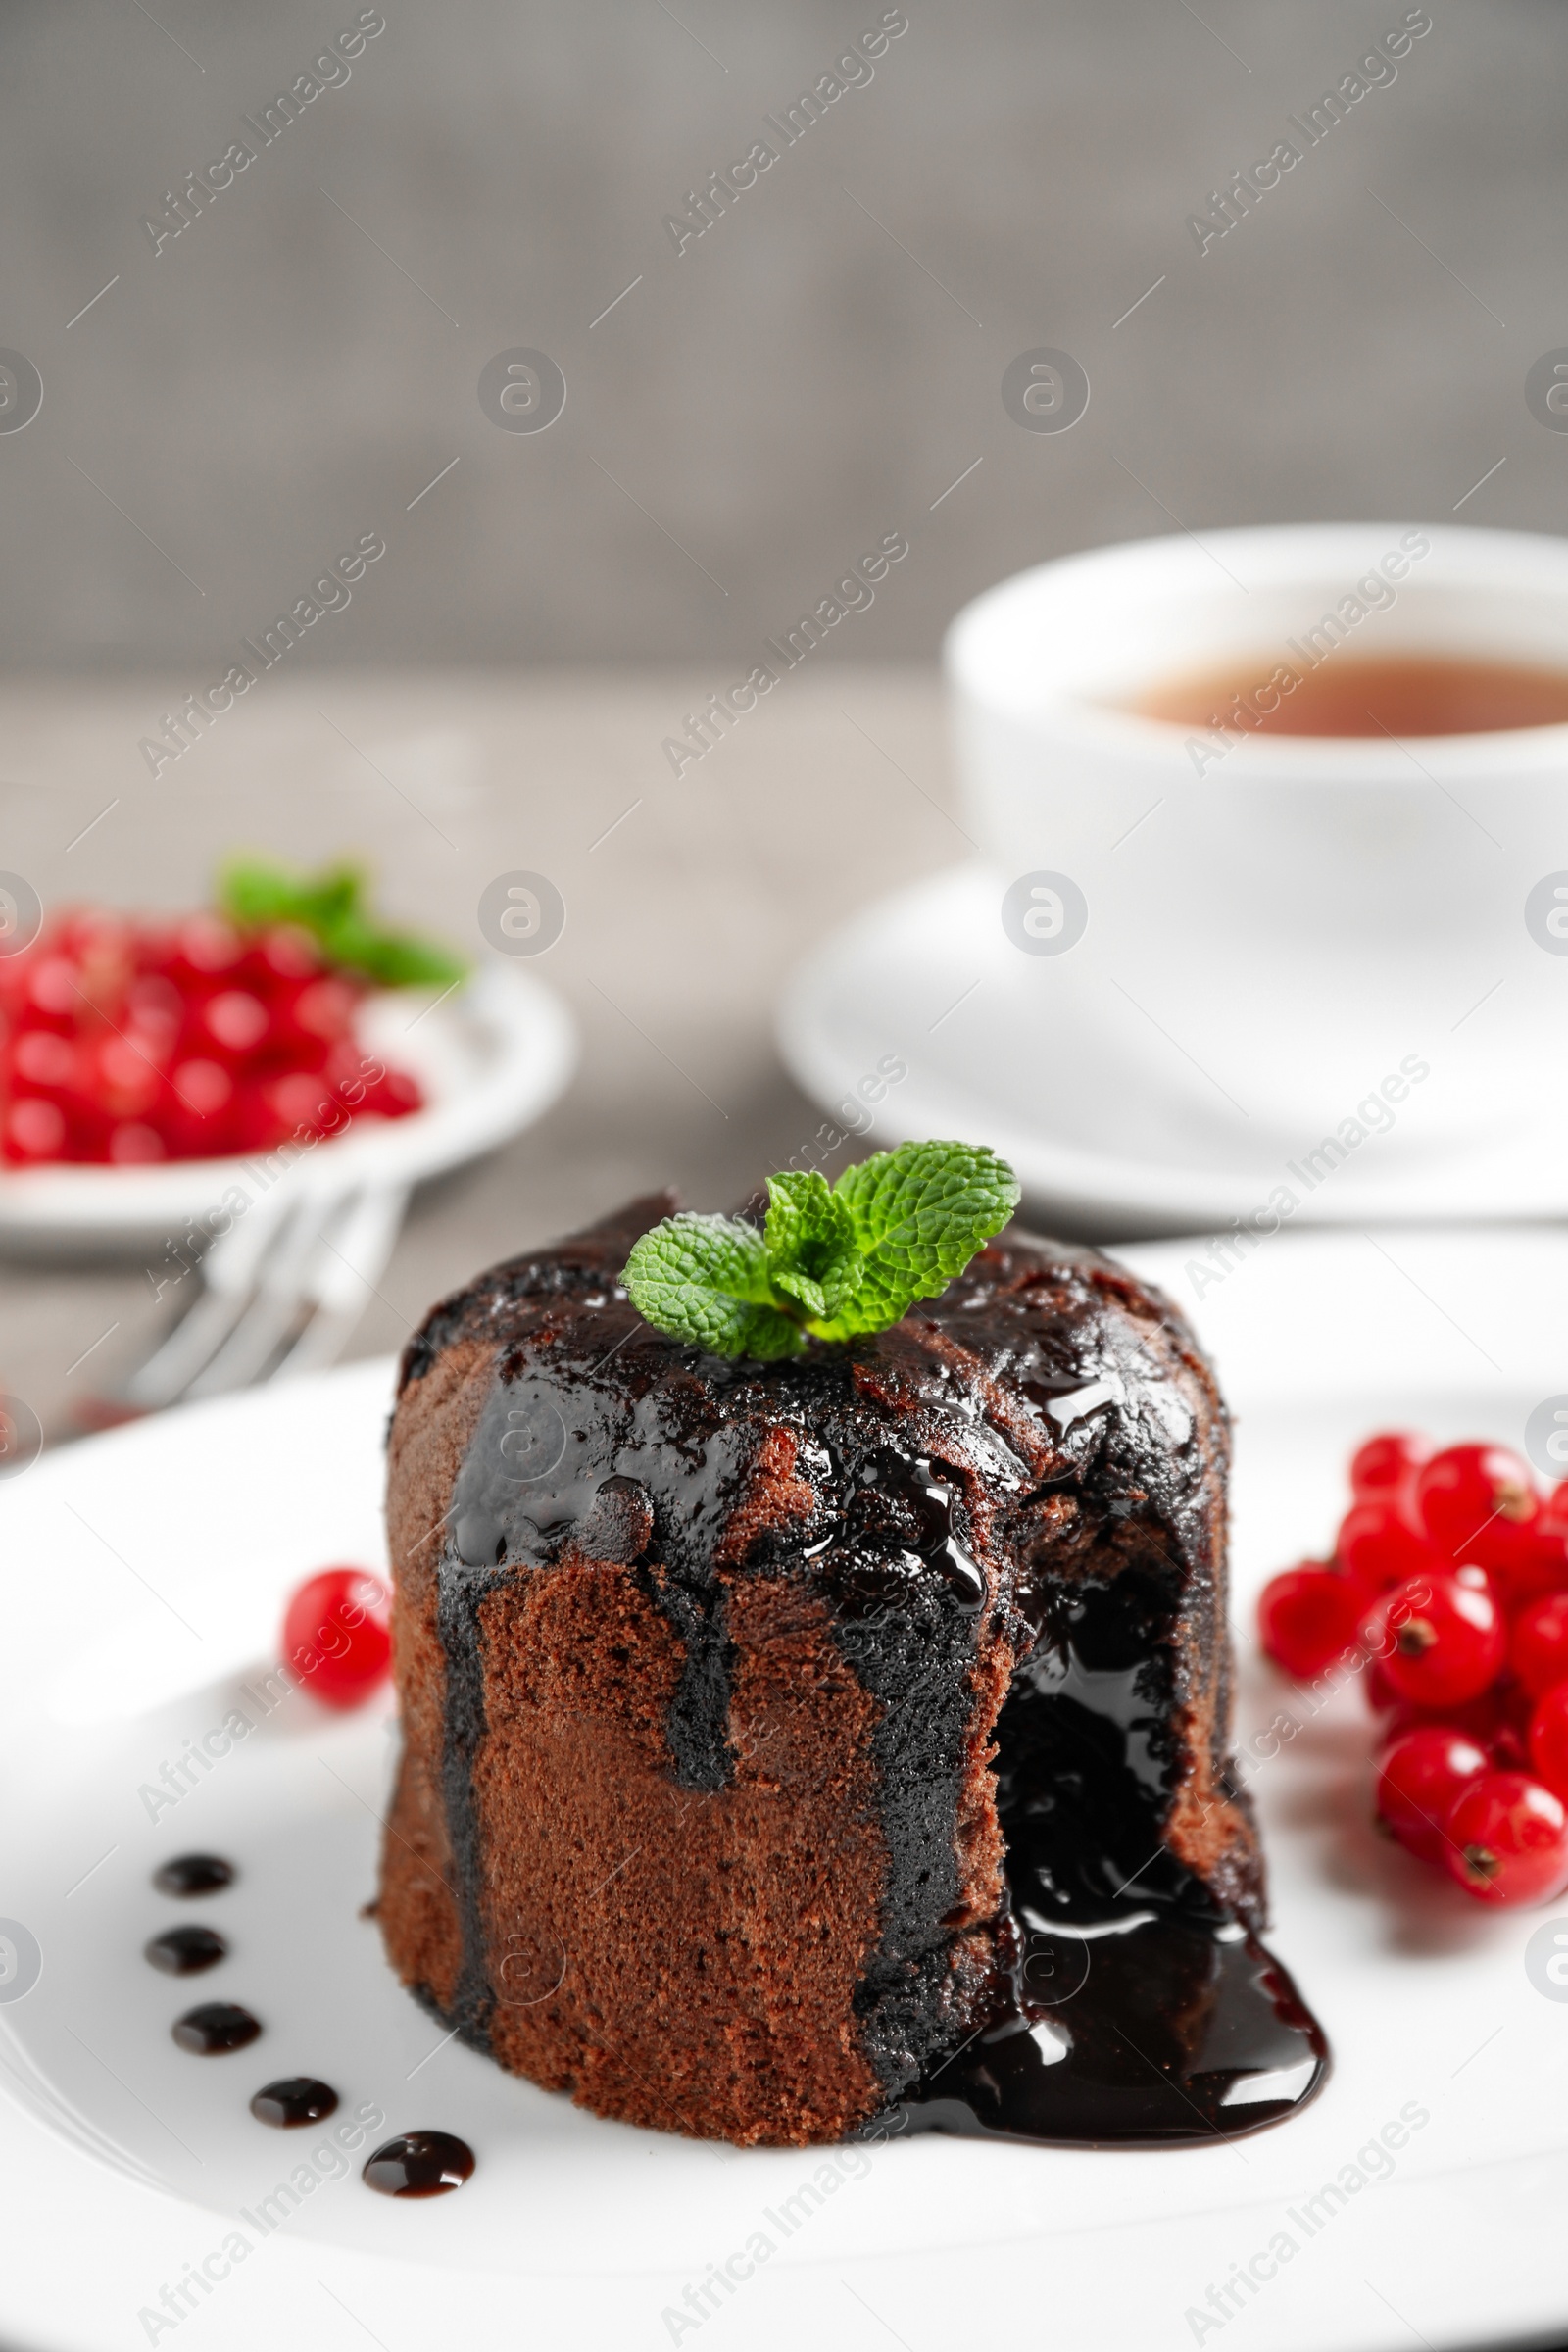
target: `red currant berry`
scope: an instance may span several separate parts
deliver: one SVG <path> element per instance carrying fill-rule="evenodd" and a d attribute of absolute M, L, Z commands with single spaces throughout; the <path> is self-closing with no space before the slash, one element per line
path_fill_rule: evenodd
<path fill-rule="evenodd" d="M 126 1010 L 135 1023 L 146 1028 L 166 1029 L 172 1033 L 178 1027 L 183 1011 L 183 1001 L 174 983 L 157 969 L 145 968 L 127 987 L 125 999 Z"/>
<path fill-rule="evenodd" d="M 1555 1685 L 1542 1695 L 1531 1718 L 1528 1737 L 1530 1761 L 1539 1777 L 1560 1796 L 1568 1797 L 1568 1680 Z"/>
<path fill-rule="evenodd" d="M 1513 1673 L 1533 1699 L 1568 1677 L 1568 1592 L 1558 1592 L 1531 1600 L 1519 1611 L 1512 1625 L 1509 1643 L 1509 1663 Z"/>
<path fill-rule="evenodd" d="M 72 1024 L 78 1018 L 83 1000 L 79 967 L 73 958 L 56 954 L 43 956 L 31 966 L 26 993 L 26 1009 L 50 1022 Z"/>
<path fill-rule="evenodd" d="M 12 1061 L 16 1075 L 28 1085 L 59 1092 L 72 1089 L 77 1082 L 78 1056 L 76 1048 L 65 1037 L 55 1031 L 35 1030 L 18 1035 L 13 1049 Z"/>
<path fill-rule="evenodd" d="M 197 1057 L 178 1063 L 172 1073 L 172 1085 L 181 1103 L 194 1119 L 205 1120 L 225 1109 L 231 1102 L 235 1091 L 232 1077 L 220 1063 L 206 1057 Z"/>
<path fill-rule="evenodd" d="M 340 977 L 326 976 L 312 982 L 299 992 L 292 1008 L 292 1020 L 303 1036 L 326 1043 L 335 1042 L 347 1034 L 352 1024 L 358 994 L 352 985 Z"/>
<path fill-rule="evenodd" d="M 1342 1522 L 1336 1539 L 1335 1555 L 1340 1567 L 1368 1599 L 1422 1573 L 1439 1574 L 1449 1566 L 1396 1505 L 1384 1501 L 1356 1502 Z"/>
<path fill-rule="evenodd" d="M 366 1700 L 386 1674 L 391 1659 L 387 1617 L 392 1596 L 380 1580 L 362 1568 L 338 1567 L 322 1571 L 300 1586 L 289 1601 L 283 1628 L 283 1658 L 314 1696 L 331 1707 L 349 1708 Z"/>
<path fill-rule="evenodd" d="M 1354 1452 L 1349 1467 L 1349 1486 L 1356 1501 L 1382 1500 L 1393 1501 L 1413 1482 L 1414 1476 L 1433 1450 L 1426 1439 L 1404 1432 L 1392 1432 L 1373 1435 Z"/>
<path fill-rule="evenodd" d="M 1503 1571 L 1524 1561 L 1542 1505 L 1528 1467 L 1517 1455 L 1497 1446 L 1471 1444 L 1446 1448 L 1423 1465 L 1416 1478 L 1415 1500 L 1422 1524 L 1434 1544 L 1451 1560 L 1463 1559 Z"/>
<path fill-rule="evenodd" d="M 1543 1498 L 1540 1523 L 1543 1529 L 1568 1537 L 1568 1479 L 1553 1486 Z"/>
<path fill-rule="evenodd" d="M 209 912 L 197 912 L 179 923 L 168 949 L 168 970 L 177 985 L 201 988 L 232 973 L 240 963 L 245 944 L 237 931 L 224 919 Z"/>
<path fill-rule="evenodd" d="M 299 925 L 278 924 L 264 931 L 252 947 L 251 965 L 258 987 L 263 989 L 275 988 L 278 982 L 297 982 L 312 979 L 321 971 L 322 959 L 314 937 Z"/>
<path fill-rule="evenodd" d="M 5 1139 L 8 1158 L 24 1164 L 50 1161 L 61 1157 L 66 1141 L 66 1121 L 58 1105 L 39 1097 L 25 1097 L 13 1102 L 6 1117 Z"/>
<path fill-rule="evenodd" d="M 334 1107 L 328 1091 L 319 1075 L 292 1070 L 269 1082 L 260 1090 L 265 1103 L 284 1132 L 323 1132 L 334 1120 Z"/>
<path fill-rule="evenodd" d="M 367 1113 L 388 1119 L 400 1118 L 422 1108 L 424 1098 L 418 1083 L 408 1073 L 395 1069 L 386 1069 L 381 1076 L 368 1086 L 362 1108 Z"/>
<path fill-rule="evenodd" d="M 1445 1841 L 1445 1825 L 1461 1789 L 1490 1767 L 1488 1752 L 1466 1734 L 1449 1726 L 1430 1726 L 1401 1733 L 1383 1753 L 1377 1789 L 1375 1818 L 1406 1849 L 1428 1861 L 1440 1860 Z"/>
<path fill-rule="evenodd" d="M 211 997 L 203 1007 L 200 1025 L 211 1047 L 234 1061 L 246 1058 L 258 1048 L 270 1026 L 269 1013 L 261 999 L 248 990 L 224 989 Z"/>
<path fill-rule="evenodd" d="M 266 1152 L 281 1142 L 290 1131 L 288 1123 L 281 1119 L 264 1092 L 253 1085 L 247 1085 L 237 1094 L 233 1107 L 233 1150 L 241 1152 Z"/>
<path fill-rule="evenodd" d="M 1363 1684 L 1368 1705 L 1376 1712 L 1408 1715 L 1411 1711 L 1389 1683 L 1381 1661 L 1374 1657 L 1369 1659 L 1364 1671 Z"/>
<path fill-rule="evenodd" d="M 1365 1624 L 1363 1639 L 1382 1664 L 1386 1680 L 1399 1697 L 1424 1709 L 1442 1709 L 1485 1691 L 1505 1662 L 1506 1637 L 1502 1615 L 1483 1579 L 1472 1582 L 1458 1574 L 1416 1577 L 1385 1595 Z"/>
<path fill-rule="evenodd" d="M 1527 1540 L 1506 1565 L 1494 1565 L 1491 1572 L 1497 1581 L 1508 1606 L 1516 1608 L 1543 1595 L 1568 1589 L 1568 1537 L 1563 1531 L 1546 1527 L 1541 1518 L 1527 1532 Z"/>
<path fill-rule="evenodd" d="M 144 1116 L 159 1097 L 161 1081 L 157 1065 L 125 1036 L 111 1035 L 97 1047 L 94 1059 L 96 1065 L 88 1081 L 91 1094 L 113 1114 L 120 1118 Z"/>
<path fill-rule="evenodd" d="M 1265 1653 L 1288 1673 L 1299 1677 L 1319 1674 L 1354 1641 L 1360 1610 L 1360 1595 L 1344 1578 L 1319 1563 L 1304 1563 L 1274 1577 L 1265 1587 L 1259 1602 L 1259 1634 Z"/>
<path fill-rule="evenodd" d="M 156 1129 L 142 1121 L 121 1121 L 110 1129 L 107 1141 L 107 1156 L 111 1162 L 123 1165 L 146 1164 L 164 1160 L 168 1155 L 165 1142 Z"/>
<path fill-rule="evenodd" d="M 1477 1899 L 1498 1906 L 1531 1903 L 1557 1894 L 1568 1880 L 1568 1812 L 1558 1794 L 1525 1773 L 1488 1772 L 1470 1783 L 1460 1793 L 1448 1818 L 1443 1859 L 1452 1876 Z"/>

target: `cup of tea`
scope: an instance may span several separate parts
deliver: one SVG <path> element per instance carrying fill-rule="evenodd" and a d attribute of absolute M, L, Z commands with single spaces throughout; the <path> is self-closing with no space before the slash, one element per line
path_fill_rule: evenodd
<path fill-rule="evenodd" d="M 1115 547 L 1041 565 L 989 590 L 958 614 L 945 648 L 956 751 L 969 826 L 990 865 L 1000 938 L 1016 957 L 997 1044 L 1012 1088 L 1074 1144 L 1150 1151 L 1190 1165 L 1242 1157 L 1266 1170 L 1338 1135 L 1342 1157 L 1373 1138 L 1385 1171 L 1416 1154 L 1496 1143 L 1556 1078 L 1568 1015 L 1568 540 L 1402 522 L 1208 531 Z"/>

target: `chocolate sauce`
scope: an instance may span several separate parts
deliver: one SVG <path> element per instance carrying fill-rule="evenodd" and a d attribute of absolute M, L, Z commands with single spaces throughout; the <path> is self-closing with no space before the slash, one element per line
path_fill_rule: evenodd
<path fill-rule="evenodd" d="M 368 2186 L 388 2195 L 412 2198 L 432 2197 L 458 2188 L 471 2177 L 476 2163 L 472 2152 L 462 2139 L 442 2132 L 415 2132 L 395 2137 L 374 2152 L 364 2168 L 362 2177 Z"/>
<path fill-rule="evenodd" d="M 182 1925 L 166 1931 L 151 1939 L 144 1947 L 144 1956 L 152 1965 L 165 1973 L 182 1976 L 201 1972 L 215 1965 L 226 1955 L 228 1947 L 224 1937 L 206 1926 Z"/>
<path fill-rule="evenodd" d="M 196 2054 L 222 2054 L 245 2046 L 262 2034 L 262 2025 L 247 2009 L 232 2003 L 211 2002 L 197 2006 L 175 2021 L 172 2029 L 172 2037 L 181 2048 Z"/>
<path fill-rule="evenodd" d="M 1005 1842 L 1008 1904 L 976 2031 L 929 2068 L 901 2102 L 911 2130 L 1088 2144 L 1168 2144 L 1240 2136 L 1282 2119 L 1313 2095 L 1327 2076 L 1327 2044 L 1289 1978 L 1238 1916 L 1177 1859 L 1160 1837 L 1177 1758 L 1170 1728 L 1173 1658 L 1169 1638 L 1180 1595 L 1176 1572 L 1155 1562 L 1124 1567 L 1114 1581 L 1054 1591 L 1047 1600 L 1038 1643 L 1016 1673 L 997 1725 L 998 1814 Z"/>
<path fill-rule="evenodd" d="M 159 1891 L 172 1896 L 195 1896 L 221 1889 L 232 1884 L 236 1875 L 234 1866 L 220 1856 L 202 1853 L 190 1853 L 171 1859 L 154 1873 L 153 1884 Z"/>
<path fill-rule="evenodd" d="M 1027 1953 L 1002 1983 L 990 2024 L 934 2066 L 901 2102 L 911 2130 L 1073 2144 L 1175 2144 L 1237 2137 L 1283 2119 L 1315 2094 L 1329 2071 L 1325 2040 L 1285 1971 L 1238 1922 L 1204 1928 L 1170 1915 L 1130 1913 L 1076 1937 L 1064 1929 L 1028 1937 Z M 1039 1997 L 1031 1979 L 1041 1989 L 1064 1988 L 1054 2006 Z"/>
<path fill-rule="evenodd" d="M 335 2112 L 339 2102 L 337 2092 L 329 2085 L 315 2078 L 297 2077 L 281 2079 L 265 2085 L 250 2098 L 250 2111 L 257 2120 L 278 2129 L 294 2129 L 325 2119 Z"/>

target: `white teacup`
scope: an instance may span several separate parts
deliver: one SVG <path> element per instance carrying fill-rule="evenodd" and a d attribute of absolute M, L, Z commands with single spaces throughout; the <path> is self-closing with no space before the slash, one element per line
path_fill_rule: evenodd
<path fill-rule="evenodd" d="M 1446 736 L 1321 738 L 1178 725 L 1140 716 L 1132 706 L 1156 684 L 1227 668 L 1263 683 L 1276 663 L 1437 654 L 1568 670 L 1568 540 L 1457 527 L 1369 523 L 1214 532 L 1130 544 L 1039 566 L 980 596 L 955 621 L 946 646 L 957 753 L 970 828 L 994 869 L 999 918 L 1019 954 L 1009 1003 L 1011 1073 L 1041 1121 L 1082 1146 L 1273 1165 L 1382 1103 L 1396 1104 L 1376 1152 L 1386 1171 L 1414 1152 L 1497 1141 L 1559 1077 L 1568 1003 L 1568 724 Z"/>

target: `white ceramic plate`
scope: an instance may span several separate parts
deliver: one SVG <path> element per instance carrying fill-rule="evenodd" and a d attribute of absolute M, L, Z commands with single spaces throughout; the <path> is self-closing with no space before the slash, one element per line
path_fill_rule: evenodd
<path fill-rule="evenodd" d="M 1336 2072 L 1314 2106 L 1246 2142 L 1175 2151 L 1081 2152 L 922 2139 L 862 2153 L 734 2151 L 599 2122 L 451 2043 L 393 1983 L 360 1906 L 370 1893 L 393 1739 L 384 1708 L 333 1720 L 295 1693 L 265 1715 L 256 1695 L 286 1588 L 323 1561 L 380 1558 L 381 1444 L 390 1370 L 374 1364 L 195 1407 L 49 1455 L 0 1489 L 0 1635 L 9 1668 L 0 1738 L 5 1815 L 0 1912 L 37 1936 L 43 1971 L 25 1997 L 0 2002 L 0 2339 L 32 2352 L 114 2352 L 177 2336 L 238 2352 L 337 2352 L 369 2336 L 391 2352 L 483 2343 L 563 2344 L 594 2352 L 681 2344 L 932 2351 L 967 2340 L 1133 2352 L 1217 2340 L 1262 2352 L 1383 2352 L 1514 2343 L 1568 2323 L 1560 2218 L 1568 2188 L 1568 2006 L 1534 1989 L 1523 1956 L 1542 1915 L 1489 1915 L 1366 1829 L 1366 1726 L 1353 1691 L 1317 1710 L 1259 1663 L 1250 1628 L 1258 1582 L 1330 1533 L 1348 1446 L 1387 1418 L 1517 1439 L 1530 1407 L 1567 1385 L 1568 1236 L 1524 1230 L 1494 1234 L 1285 1235 L 1202 1295 L 1196 1311 L 1238 1415 L 1236 1513 L 1241 1735 L 1270 1851 L 1276 1944 L 1330 2032 Z M 318 2072 L 396 2129 L 455 2130 L 479 2156 L 465 2189 L 422 2206 L 378 2198 L 330 2153 L 275 2230 L 246 2220 L 330 2136 L 269 2132 L 246 2113 L 255 2085 L 290 2071 Z M 252 2049 L 206 2060 L 180 2054 L 167 2027 L 191 2001 L 215 1996 L 251 2003 L 267 2028 Z M 198 1980 L 161 1978 L 139 1956 L 143 1939 L 174 1919 L 206 1919 L 229 1934 L 231 1957 Z M 154 1820 L 140 1792 L 239 1704 L 258 1726 Z M 159 1860 L 200 1846 L 233 1855 L 241 1881 L 206 1902 L 171 1903 L 149 1882 Z M 716 2311 L 683 2328 L 684 2294 L 762 2231 L 774 2250 Z M 1206 2296 L 1252 2262 L 1280 2267 L 1220 2326 Z M 161 2293 L 207 2261 L 210 2285 L 176 2326 L 156 2329 Z M 1128 1253 L 1190 1303 L 1188 1245 Z M 1389 2165 L 1371 2147 L 1403 2115 L 1407 2137 Z M 765 2217 L 796 2199 L 789 2236 Z"/>
<path fill-rule="evenodd" d="M 399 1121 L 373 1121 L 323 1142 L 302 1156 L 290 1181 L 347 1184 L 365 1167 L 387 1186 L 417 1184 L 492 1150 L 540 1115 L 564 1089 L 576 1057 L 571 1017 L 552 989 L 513 964 L 482 965 L 467 985 L 441 1000 L 417 991 L 387 992 L 368 1000 L 360 1024 L 364 1046 L 419 1079 L 426 1106 Z M 0 1170 L 0 1243 L 78 1254 L 157 1246 L 161 1238 L 177 1239 L 220 1207 L 231 1186 L 255 1182 L 246 1172 L 262 1165 L 266 1154 L 254 1157 L 166 1162 L 135 1167 L 69 1166 Z"/>
<path fill-rule="evenodd" d="M 1163 1005 L 1152 990 L 1138 1004 L 1074 958 L 1022 956 L 1004 937 L 999 914 L 1005 878 L 975 863 L 949 870 L 872 906 L 817 946 L 793 975 L 777 1015 L 780 1050 L 798 1084 L 842 1120 L 851 1105 L 876 1144 L 940 1135 L 981 1136 L 1016 1167 L 1032 1213 L 1098 1234 L 1182 1232 L 1247 1222 L 1348 1223 L 1555 1216 L 1568 1204 L 1568 1099 L 1545 1079 L 1531 1093 L 1498 1089 L 1477 1033 L 1434 1007 L 1428 1035 L 1410 1039 L 1429 1068 L 1384 1128 L 1340 1153 L 1308 1157 L 1355 1104 L 1336 1100 L 1304 1127 L 1247 1117 L 1213 1073 L 1247 1094 L 1251 1074 L 1225 1061 L 1222 1041 L 1196 1040 L 1204 1067 L 1158 1024 Z M 875 1075 L 890 1055 L 907 1066 L 907 1077 L 884 1091 Z M 1282 1211 L 1273 1199 L 1282 1186 L 1298 1205 Z M 1365 1072 L 1369 1088 L 1386 1074 L 1378 1064 Z"/>

